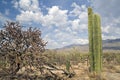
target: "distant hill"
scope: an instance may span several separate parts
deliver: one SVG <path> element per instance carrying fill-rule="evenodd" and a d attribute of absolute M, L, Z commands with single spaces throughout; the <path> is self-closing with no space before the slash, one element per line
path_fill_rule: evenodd
<path fill-rule="evenodd" d="M 120 50 L 120 39 L 111 39 L 113 40 L 107 39 L 109 40 L 104 40 L 103 43 L 103 49 L 107 49 L 116 50 Z"/>
<path fill-rule="evenodd" d="M 120 50 L 120 39 L 106 39 L 108 40 L 104 40 L 102 41 L 103 45 L 103 49 L 104 51 L 115 50 Z M 89 49 L 88 44 L 83 45 L 77 44 L 71 44 L 73 45 L 64 46 L 63 48 L 59 48 L 55 50 L 67 50 L 67 51 L 74 48 L 77 49 L 78 49 L 83 52 L 88 52 L 88 47 Z"/>

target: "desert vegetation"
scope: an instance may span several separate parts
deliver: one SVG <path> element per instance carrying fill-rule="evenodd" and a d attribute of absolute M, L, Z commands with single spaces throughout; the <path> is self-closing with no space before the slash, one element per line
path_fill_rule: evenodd
<path fill-rule="evenodd" d="M 81 52 L 74 48 L 73 48 L 68 51 L 62 50 L 64 51 L 56 50 L 47 50 L 43 53 L 46 54 L 49 56 L 50 56 L 50 62 L 51 62 L 57 66 L 61 68 L 66 69 L 66 62 L 69 58 L 72 69 L 70 67 L 70 71 L 73 72 L 75 72 L 76 75 L 73 77 L 67 80 L 90 80 L 89 76 L 90 77 L 94 77 L 91 75 L 90 76 L 89 69 L 90 65 L 89 62 L 89 58 L 90 54 L 88 53 Z M 116 52 L 112 52 L 108 51 L 109 52 L 103 52 L 102 59 L 103 57 L 102 66 L 103 67 L 101 72 L 102 78 L 101 80 L 119 80 L 120 68 L 119 70 L 120 66 L 120 51 Z M 114 76 L 112 75 L 116 74 L 118 75 Z"/>
<path fill-rule="evenodd" d="M 23 26 L 21 25 L 17 22 L 7 22 L 0 31 L 0 80 L 119 80 L 120 76 L 120 51 L 116 52 L 112 52 L 108 51 L 109 52 L 103 52 L 102 45 L 101 29 L 100 16 L 97 15 L 99 14 L 94 14 L 92 10 L 92 8 L 88 8 L 88 23 L 89 43 L 89 51 L 87 52 L 83 52 L 78 49 L 74 47 L 67 51 L 61 49 L 61 50 L 54 49 L 52 50 L 48 49 L 44 49 L 47 44 L 47 42 L 42 39 L 41 36 L 42 35 L 40 30 L 36 28 L 29 27 L 28 29 L 23 29 Z"/>
<path fill-rule="evenodd" d="M 68 73 L 61 69 L 59 69 L 47 61 L 50 61 L 46 59 L 48 59 L 48 56 L 43 54 L 42 54 L 45 50 L 44 46 L 45 47 L 47 43 L 48 42 L 44 42 L 41 37 L 41 32 L 40 30 L 35 28 L 33 30 L 30 26 L 30 28 L 26 30 L 23 30 L 21 25 L 17 22 L 7 22 L 4 26 L 2 30 L 0 32 L 0 65 L 0 76 L 2 80 L 7 80 L 20 79 L 20 80 L 24 79 L 28 80 L 29 79 L 33 79 L 33 80 L 38 78 L 41 77 L 40 79 L 44 78 L 42 79 L 49 79 L 54 76 L 54 79 L 60 78 L 50 70 L 59 70 L 63 71 L 66 75 L 70 75 Z M 43 73 L 48 71 L 50 73 L 51 73 L 52 76 L 46 74 Z M 39 74 L 41 74 L 42 75 L 38 77 Z M 45 74 L 45 78 L 44 76 Z M 26 72 L 23 72 L 24 71 Z"/>
<path fill-rule="evenodd" d="M 67 72 L 66 67 L 67 67 L 66 64 L 67 60 L 69 60 L 71 66 L 69 70 L 71 73 L 75 73 L 75 75 L 73 77 L 69 78 L 61 73 L 65 73 L 64 72 L 60 70 L 56 70 L 52 72 L 54 73 L 60 77 L 59 79 L 68 80 L 90 80 L 89 76 L 90 76 L 88 72 L 89 69 L 88 69 L 90 65 L 89 64 L 89 53 L 87 53 L 81 52 L 74 48 L 69 51 L 66 51 L 62 50 L 64 51 L 54 50 L 47 50 L 43 53 L 41 54 L 46 56 L 48 57 L 50 57 L 46 59 L 47 62 L 53 64 L 56 68 L 64 70 Z M 120 68 L 120 52 L 108 52 L 110 51 L 103 53 L 103 65 L 102 65 L 103 67 L 102 72 L 101 74 L 103 75 L 103 79 L 101 80 L 119 80 Z M 34 71 L 36 70 L 32 67 L 26 66 L 26 69 L 30 69 L 32 70 L 28 70 L 28 73 L 25 69 L 25 67 L 21 68 L 16 74 L 17 75 L 13 74 L 15 75 L 13 80 L 16 79 L 20 80 L 19 79 L 21 78 L 22 80 L 22 78 L 26 80 L 31 78 L 33 80 L 37 79 L 46 80 L 48 80 L 44 78 L 48 76 L 50 77 L 51 74 L 49 72 L 45 72 L 49 74 L 44 74 L 44 76 L 40 76 L 42 75 L 38 72 L 40 71 Z M 7 75 L 8 73 L 5 75 L 5 73 L 6 73 L 8 69 L 6 71 L 5 65 L 7 68 L 9 63 L 6 66 L 5 62 L 6 63 L 4 59 L 6 58 L 1 58 L 0 67 L 1 71 L 0 72 L 1 80 L 6 80 L 6 79 L 10 80 L 9 79 L 10 76 Z M 33 76 L 28 76 L 31 74 Z M 34 75 L 32 74 L 31 73 L 34 73 Z M 56 79 L 51 79 L 54 80 Z M 12 74 L 8 74 L 10 75 Z M 32 71 L 33 69 L 33 72 Z"/>

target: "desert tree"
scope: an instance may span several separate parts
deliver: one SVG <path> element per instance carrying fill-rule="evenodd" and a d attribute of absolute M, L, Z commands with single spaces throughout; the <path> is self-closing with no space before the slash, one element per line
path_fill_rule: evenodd
<path fill-rule="evenodd" d="M 17 22 L 8 22 L 4 25 L 3 29 L 0 30 L 0 57 L 4 57 L 5 61 L 9 64 L 9 68 L 12 74 L 16 74 L 16 72 L 18 72 L 21 66 L 21 65 L 25 65 L 29 63 L 29 65 L 33 65 L 33 63 L 39 63 L 39 66 L 43 64 L 41 63 L 43 59 L 42 58 L 41 56 L 40 58 L 40 54 L 44 52 L 45 51 L 45 47 L 47 43 L 42 40 L 41 35 L 41 31 L 39 29 L 30 27 L 27 29 L 22 29 L 23 27 Z"/>

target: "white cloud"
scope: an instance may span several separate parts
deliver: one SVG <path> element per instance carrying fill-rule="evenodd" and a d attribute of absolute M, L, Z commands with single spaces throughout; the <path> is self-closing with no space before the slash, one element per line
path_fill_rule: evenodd
<path fill-rule="evenodd" d="M 108 39 L 113 38 L 120 38 L 120 33 L 119 35 L 120 31 L 120 13 L 119 15 L 120 11 L 120 8 L 118 7 L 120 4 L 119 5 L 120 1 L 120 0 L 103 0 L 105 1 L 99 0 L 92 0 L 94 8 L 94 12 L 96 12 L 100 14 L 101 15 L 102 23 L 102 30 L 104 35 L 103 39 L 105 39 L 110 38 Z M 109 5 L 106 5 L 107 4 Z"/>
<path fill-rule="evenodd" d="M 78 39 L 73 39 L 73 43 L 76 44 L 87 44 L 88 43 L 88 39 L 76 38 Z"/>
<path fill-rule="evenodd" d="M 53 35 L 53 33 L 48 33 L 50 34 L 45 35 L 44 40 L 48 41 L 47 48 L 52 48 L 50 49 L 56 48 L 60 48 L 67 45 L 74 44 L 87 44 L 88 43 L 88 39 L 84 39 L 79 37 L 80 36 L 75 36 L 70 33 L 69 34 L 64 32 L 59 31 L 61 32 L 58 31 Z M 52 34 L 53 36 L 51 36 Z M 56 31 L 56 30 L 55 29 L 55 31 Z"/>
<path fill-rule="evenodd" d="M 62 45 L 61 45 L 57 42 L 55 40 L 51 39 L 48 38 L 47 41 L 48 41 L 47 48 L 51 49 L 58 48 L 62 47 Z"/>
<path fill-rule="evenodd" d="M 65 10 L 61 10 L 58 6 L 53 6 L 50 8 L 48 8 L 48 13 L 47 15 L 43 15 L 43 14 L 40 9 L 39 6 L 39 4 L 37 0 L 20 0 L 19 2 L 15 2 L 14 6 L 15 5 L 18 3 L 18 9 L 20 9 L 21 14 L 20 14 L 16 16 L 16 20 L 20 21 L 21 22 L 31 22 L 31 21 L 35 22 L 40 23 L 44 26 L 49 26 L 47 27 L 52 26 L 54 25 L 55 26 L 59 26 L 64 27 L 67 23 L 67 12 L 69 11 Z"/>
<path fill-rule="evenodd" d="M 85 29 L 87 29 L 87 17 L 88 19 L 87 12 L 87 7 L 84 5 L 82 5 L 80 6 L 75 3 L 73 3 L 72 6 L 74 8 L 71 12 L 70 10 L 70 16 L 77 16 L 78 18 L 71 21 L 73 31 L 74 30 L 81 30 L 81 31 Z"/>
<path fill-rule="evenodd" d="M 72 21 L 71 20 L 72 29 L 76 31 L 81 31 L 82 33 L 83 30 L 87 31 L 87 22 L 84 22 L 84 23 L 79 20 L 81 19 L 76 19 Z"/>
<path fill-rule="evenodd" d="M 120 2 L 120 0 L 110 0 L 112 1 L 106 0 L 103 1 L 99 0 L 94 0 L 93 3 L 94 8 L 96 12 L 98 12 L 102 14 L 102 16 L 106 16 L 110 17 L 115 16 L 113 17 L 118 17 L 119 15 L 120 8 L 118 7 Z M 110 5 L 105 5 L 108 4 Z"/>
<path fill-rule="evenodd" d="M 40 10 L 39 5 L 39 4 L 38 0 L 22 0 L 16 1 L 18 0 L 13 0 L 12 2 L 14 5 L 14 7 L 20 10 L 27 11 L 25 10 L 34 11 L 39 11 Z"/>
<path fill-rule="evenodd" d="M 86 14 L 87 10 L 87 9 L 85 5 L 82 5 L 80 6 L 75 3 L 72 3 L 71 7 L 75 8 L 70 12 L 70 15 L 75 16 L 80 16 L 81 12 L 83 15 L 84 11 Z M 82 15 L 81 17 L 83 17 Z"/>
<path fill-rule="evenodd" d="M 76 19 L 72 21 L 72 29 L 74 30 L 78 30 L 78 29 L 80 25 L 80 20 L 78 19 Z"/>
<path fill-rule="evenodd" d="M 39 5 L 39 4 L 38 0 L 21 0 L 18 2 L 14 0 L 12 3 L 14 3 L 14 7 L 18 9 L 20 12 L 20 14 L 16 16 L 16 20 L 22 22 L 20 23 L 24 23 L 28 22 L 29 25 L 31 22 L 40 23 L 41 20 L 43 15 L 40 10 Z"/>
<path fill-rule="evenodd" d="M 47 46 L 47 48 L 51 49 L 58 48 L 62 47 L 62 45 L 59 45 L 61 44 L 57 41 L 55 40 L 57 39 L 53 39 L 51 35 L 54 35 L 51 33 L 47 33 L 49 34 L 45 35 L 43 39 L 46 41 L 48 41 Z M 62 42 L 61 41 L 61 43 L 62 43 Z"/>
<path fill-rule="evenodd" d="M 66 30 L 68 32 L 73 32 L 71 28 L 70 27 L 66 27 L 65 31 Z"/>
<path fill-rule="evenodd" d="M 42 15 L 43 14 L 31 11 L 21 11 L 21 14 L 16 16 L 16 20 L 20 21 L 21 22 L 31 22 L 31 21 L 39 23 L 37 22 L 39 22 Z M 38 18 L 38 16 L 39 16 L 39 17 Z"/>
<path fill-rule="evenodd" d="M 86 10 L 87 10 L 86 8 L 85 11 L 81 12 L 81 14 L 79 14 L 79 18 L 81 23 L 86 24 L 87 24 L 88 20 L 88 15 Z"/>
<path fill-rule="evenodd" d="M 110 36 L 102 34 L 102 36 L 103 40 L 110 39 L 116 39 L 120 37 L 118 36 L 108 35 Z"/>
<path fill-rule="evenodd" d="M 26 10 L 39 11 L 40 10 L 38 0 L 20 0 L 19 3 L 19 5 L 22 10 Z"/>
<path fill-rule="evenodd" d="M 105 27 L 102 27 L 102 32 L 109 33 L 110 26 L 109 25 Z"/>
<path fill-rule="evenodd" d="M 10 2 L 14 5 L 12 6 L 17 9 L 19 5 L 19 2 L 17 0 L 13 0 Z"/>
<path fill-rule="evenodd" d="M 58 8 L 60 7 L 56 6 L 52 6 L 52 8 L 49 8 L 48 13 L 48 14 L 43 17 L 43 25 L 45 26 L 49 26 L 54 25 L 60 27 L 60 26 L 63 27 L 67 24 L 67 16 L 68 18 L 67 13 L 69 11 L 65 10 L 62 10 Z"/>
<path fill-rule="evenodd" d="M 58 5 L 50 7 L 44 6 L 41 2 L 40 4 L 42 4 L 42 8 L 39 4 L 39 0 L 22 0 L 16 1 L 18 0 L 14 0 L 11 2 L 15 5 L 12 7 L 14 7 L 20 11 L 20 15 L 19 13 L 16 17 L 16 21 L 17 20 L 21 22 L 29 24 L 33 22 L 36 23 L 40 24 L 45 27 L 41 27 L 45 29 L 41 32 L 46 34 L 47 35 L 43 36 L 46 41 L 48 41 L 48 48 L 52 48 L 61 47 L 71 44 L 84 44 L 88 43 L 88 39 L 87 32 L 88 32 L 87 28 L 88 20 L 87 9 L 86 5 L 78 5 L 78 4 L 73 2 L 71 6 L 73 10 L 69 10 L 61 9 Z M 119 6 L 120 0 L 110 0 L 112 1 L 107 0 L 101 1 L 103 0 L 94 0 L 92 5 L 95 7 L 93 8 L 95 13 L 99 13 L 101 15 L 102 21 L 102 32 L 103 39 L 111 39 L 120 38 L 120 14 L 119 16 L 120 8 L 117 6 Z M 43 6 L 45 10 L 46 9 L 47 13 L 46 11 L 44 15 L 42 11 L 42 10 Z M 5 16 L 4 18 L 2 14 L 1 19 L 3 18 L 5 21 Z M 87 0 L 90 1 L 92 0 Z M 105 5 L 108 4 L 110 5 Z M 7 11 L 6 12 L 7 14 Z"/>
<path fill-rule="evenodd" d="M 75 3 L 72 3 L 71 7 L 75 8 L 69 13 L 74 16 L 78 16 L 81 12 L 80 13 L 81 9 L 80 6 Z"/>
<path fill-rule="evenodd" d="M 30 8 L 33 2 L 30 3 L 31 0 L 25 2 L 21 0 L 22 1 L 17 3 L 19 3 L 18 8 L 18 10 L 19 8 L 21 13 L 20 14 L 16 16 L 16 20 L 20 21 L 21 22 L 27 23 L 32 22 L 39 23 L 43 26 L 46 26 L 43 28 L 48 29 L 45 32 L 46 32 L 44 38 L 45 41 L 48 41 L 47 47 L 50 48 L 59 48 L 67 45 L 74 44 L 84 44 L 88 43 L 87 37 L 83 39 L 80 34 L 83 34 L 83 30 L 87 32 L 87 9 L 85 5 L 82 5 L 80 6 L 75 3 L 72 4 L 73 9 L 72 11 L 64 10 L 61 9 L 57 6 L 52 6 L 51 8 L 47 8 L 48 11 L 46 15 L 43 15 L 43 13 L 38 6 L 40 4 L 35 3 L 38 5 L 37 6 L 36 8 L 32 8 L 31 11 L 28 7 L 30 6 Z M 71 19 L 68 18 L 70 17 L 74 17 L 75 15 L 75 18 L 71 20 Z M 26 4 L 21 4 L 23 3 L 28 3 Z M 43 32 L 44 34 L 44 30 Z"/>

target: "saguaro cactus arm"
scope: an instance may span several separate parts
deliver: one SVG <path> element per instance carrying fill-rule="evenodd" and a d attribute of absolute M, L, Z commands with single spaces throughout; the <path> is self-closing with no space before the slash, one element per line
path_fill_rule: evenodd
<path fill-rule="evenodd" d="M 95 62 L 95 70 L 97 73 L 101 71 L 101 63 L 102 65 L 101 60 L 101 56 L 102 52 L 101 54 L 102 49 L 101 44 L 102 44 L 101 40 L 102 42 L 101 37 L 101 29 L 100 20 L 100 16 L 98 14 L 94 14 L 93 17 L 94 26 L 92 27 L 94 27 L 93 30 L 93 38 L 94 44 L 93 45 L 95 60 L 94 58 Z"/>

